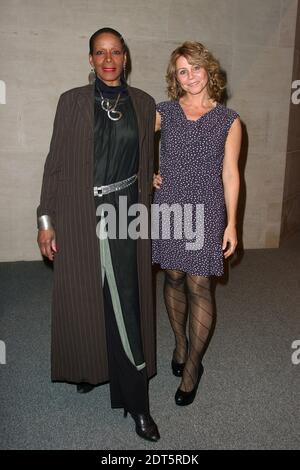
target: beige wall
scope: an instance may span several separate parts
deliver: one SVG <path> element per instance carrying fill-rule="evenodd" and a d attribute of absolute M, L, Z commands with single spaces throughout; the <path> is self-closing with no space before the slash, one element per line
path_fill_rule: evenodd
<path fill-rule="evenodd" d="M 300 95 L 299 84 L 296 91 L 297 102 L 291 99 L 290 108 L 290 115 L 288 133 L 288 139 L 286 161 L 286 168 L 284 188 L 282 215 L 281 240 L 285 240 L 295 233 L 300 231 L 300 105 L 299 101 Z M 298 9 L 294 56 L 293 81 L 300 81 L 300 4 Z"/>
<path fill-rule="evenodd" d="M 198 40 L 207 45 L 219 59 L 228 76 L 231 97 L 227 104 L 238 111 L 247 128 L 241 164 L 243 170 L 242 205 L 244 209 L 243 239 L 245 247 L 277 247 L 279 241 L 288 127 L 288 122 L 293 61 L 297 0 L 169 0 L 37 0 L 0 0 L 0 79 L 6 83 L 6 104 L 0 104 L 0 166 L 0 216 L 1 220 L 0 261 L 40 259 L 35 242 L 36 236 L 35 209 L 38 203 L 43 166 L 51 135 L 54 114 L 59 94 L 70 88 L 86 84 L 90 68 L 88 62 L 88 38 L 95 30 L 104 26 L 114 27 L 123 33 L 129 45 L 133 61 L 131 84 L 146 90 L 159 101 L 165 99 L 164 73 L 170 52 L 182 41 L 187 39 Z"/>

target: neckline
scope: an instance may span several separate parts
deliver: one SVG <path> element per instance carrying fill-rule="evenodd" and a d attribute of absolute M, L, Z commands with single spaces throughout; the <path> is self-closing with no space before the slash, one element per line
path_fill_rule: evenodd
<path fill-rule="evenodd" d="M 127 84 L 125 80 L 121 76 L 121 81 L 120 85 L 114 86 L 110 86 L 105 83 L 97 76 L 96 77 L 95 84 L 95 88 L 96 94 L 100 92 L 101 92 L 104 97 L 107 98 L 113 98 L 118 94 L 123 94 L 127 93 Z"/>
<path fill-rule="evenodd" d="M 219 107 L 220 104 L 217 101 L 215 106 L 205 113 L 198 118 L 194 120 L 190 119 L 188 119 L 178 99 L 176 102 L 178 105 L 182 114 L 183 118 L 188 122 L 197 122 L 199 121 L 206 116 L 212 112 Z"/>

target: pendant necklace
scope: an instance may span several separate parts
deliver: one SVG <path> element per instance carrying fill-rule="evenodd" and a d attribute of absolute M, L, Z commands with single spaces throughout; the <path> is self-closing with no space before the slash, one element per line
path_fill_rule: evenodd
<path fill-rule="evenodd" d="M 99 89 L 101 100 L 101 107 L 107 114 L 108 118 L 112 120 L 113 121 L 117 121 L 121 119 L 122 118 L 122 114 L 121 112 L 116 110 L 121 94 L 122 93 L 119 93 L 116 99 L 115 103 L 111 103 L 109 99 L 108 98 L 104 98 L 100 90 Z"/>

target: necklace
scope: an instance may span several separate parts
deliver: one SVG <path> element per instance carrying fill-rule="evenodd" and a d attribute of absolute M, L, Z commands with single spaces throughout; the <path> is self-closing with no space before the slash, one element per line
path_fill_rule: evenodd
<path fill-rule="evenodd" d="M 117 121 L 121 119 L 122 118 L 122 114 L 121 112 L 116 110 L 121 94 L 122 93 L 119 93 L 116 99 L 115 103 L 111 103 L 109 99 L 108 98 L 104 98 L 100 90 L 99 91 L 101 99 L 101 107 L 107 114 L 108 118 L 112 120 L 113 121 Z"/>

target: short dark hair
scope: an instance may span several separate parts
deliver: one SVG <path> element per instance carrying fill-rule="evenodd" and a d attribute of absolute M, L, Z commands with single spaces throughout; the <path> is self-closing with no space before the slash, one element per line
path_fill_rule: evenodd
<path fill-rule="evenodd" d="M 96 31 L 90 38 L 89 43 L 90 55 L 94 54 L 93 53 L 94 43 L 97 37 L 102 34 L 104 33 L 108 33 L 112 34 L 117 37 L 120 41 L 123 49 L 123 52 L 127 52 L 127 47 L 125 43 L 124 39 L 120 33 L 116 30 L 112 28 L 108 27 L 104 27 Z"/>

